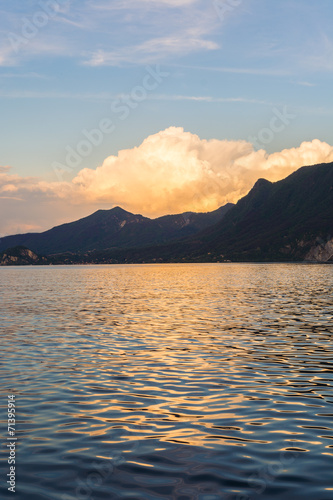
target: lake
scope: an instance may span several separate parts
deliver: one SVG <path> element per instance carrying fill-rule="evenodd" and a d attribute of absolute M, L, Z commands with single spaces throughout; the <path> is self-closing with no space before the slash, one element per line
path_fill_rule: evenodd
<path fill-rule="evenodd" d="M 9 267 L 0 269 L 1 319 L 1 392 L 2 480 L 0 497 L 21 500 L 94 500 L 105 499 L 150 500 L 168 499 L 183 500 L 333 500 L 333 382 L 332 308 L 333 266 L 297 264 L 231 264 L 192 264 L 32 267 Z M 14 395 L 16 415 L 15 468 L 16 494 L 7 490 L 8 458 L 7 395 Z"/>

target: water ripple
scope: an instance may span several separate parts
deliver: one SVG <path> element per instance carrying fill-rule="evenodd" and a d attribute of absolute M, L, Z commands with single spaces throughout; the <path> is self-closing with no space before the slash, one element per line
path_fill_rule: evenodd
<path fill-rule="evenodd" d="M 332 498 L 331 460 L 333 455 L 332 392 L 332 302 L 333 266 L 245 264 L 170 265 L 2 268 L 0 285 L 2 337 L 1 420 L 5 429 L 7 393 L 15 393 L 17 402 L 17 435 L 19 444 L 17 460 L 17 498 L 21 500 L 119 499 L 236 500 L 265 499 L 328 500 Z M 2 498 L 11 498 L 5 490 Z"/>

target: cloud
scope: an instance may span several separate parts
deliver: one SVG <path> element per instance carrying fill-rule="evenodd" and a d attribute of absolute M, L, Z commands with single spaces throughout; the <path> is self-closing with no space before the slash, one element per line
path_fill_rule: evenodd
<path fill-rule="evenodd" d="M 314 46 L 309 46 L 307 52 L 302 60 L 303 65 L 314 72 L 319 72 L 323 71 L 332 72 L 333 70 L 333 39 L 329 37 L 326 33 L 322 33 L 319 39 L 319 43 Z"/>
<path fill-rule="evenodd" d="M 152 5 L 159 5 L 163 6 L 176 7 L 189 6 L 194 4 L 198 2 L 198 0 L 144 0 L 140 0 L 140 4 L 145 3 Z M 137 3 L 139 3 L 138 0 Z"/>
<path fill-rule="evenodd" d="M 209 66 L 187 65 L 173 63 L 175 64 L 169 65 L 177 68 L 194 70 L 202 72 L 210 71 L 211 72 L 237 74 L 251 75 L 258 76 L 270 76 L 274 77 L 285 76 L 290 76 L 294 71 L 289 70 L 274 68 L 257 68 L 235 67 L 229 67 L 217 66 L 213 67 Z"/>
<path fill-rule="evenodd" d="M 0 174 L 2 174 L 9 171 L 10 170 L 10 166 L 1 166 L 0 164 Z"/>
<path fill-rule="evenodd" d="M 316 85 L 317 84 L 305 81 L 298 81 L 294 82 L 291 83 L 293 83 L 300 86 L 311 87 L 315 87 Z"/>
<path fill-rule="evenodd" d="M 198 0 L 118 0 L 111 3 L 95 3 L 90 6 L 95 9 L 108 10 L 127 10 L 132 9 L 136 7 L 141 8 L 146 7 L 150 8 L 154 7 L 158 8 L 163 7 L 168 7 L 172 8 L 185 7 L 193 5 L 199 2 Z"/>
<path fill-rule="evenodd" d="M 219 46 L 214 42 L 204 39 L 199 36 L 191 36 L 186 33 L 182 33 L 166 37 L 156 38 L 148 40 L 143 43 L 136 46 L 126 47 L 116 51 L 108 51 L 99 50 L 93 53 L 85 63 L 85 65 L 92 66 L 106 66 L 104 65 L 116 66 L 125 63 L 153 63 L 174 55 L 185 55 L 193 51 L 208 50 L 216 50 Z"/>
<path fill-rule="evenodd" d="M 0 235 L 11 234 L 32 230 L 39 231 L 86 216 L 100 208 L 108 209 L 118 205 L 132 212 L 154 217 L 161 215 L 189 211 L 211 211 L 228 202 L 235 202 L 250 190 L 258 178 L 262 177 L 272 181 L 278 181 L 302 166 L 333 161 L 333 147 L 318 140 L 302 143 L 299 147 L 268 154 L 263 150 L 255 151 L 253 145 L 246 141 L 206 140 L 179 127 L 171 127 L 148 137 L 137 147 L 119 151 L 117 155 L 106 158 L 102 165 L 95 169 L 83 168 L 71 182 L 49 182 L 33 177 L 22 177 L 11 173 L 9 167 L 0 167 L 0 211 L 7 214 L 0 222 Z"/>
<path fill-rule="evenodd" d="M 202 2 L 197 0 L 122 0 L 111 2 L 94 2 L 85 0 L 81 2 L 58 2 L 58 8 L 44 11 L 44 2 L 40 2 L 38 6 L 26 5 L 24 12 L 8 11 L 6 18 L 0 22 L 0 28 L 6 35 L 0 45 L 0 66 L 18 65 L 28 59 L 47 56 L 57 56 L 73 57 L 90 66 L 129 64 L 139 64 L 159 60 L 171 56 L 175 57 L 202 50 L 211 50 L 217 48 L 217 43 L 206 38 L 214 33 L 218 25 L 215 13 Z"/>
<path fill-rule="evenodd" d="M 58 100 L 67 99 L 72 100 L 95 101 L 104 101 L 109 103 L 112 100 L 119 98 L 119 94 L 112 94 L 108 92 L 93 93 L 85 92 L 82 93 L 78 92 L 51 91 L 17 90 L 0 90 L 0 98 L 21 99 L 35 99 L 39 100 L 44 99 L 60 99 Z"/>
<path fill-rule="evenodd" d="M 9 78 L 13 79 L 17 78 L 22 79 L 39 79 L 46 80 L 50 78 L 47 76 L 33 72 L 29 72 L 31 73 L 1 73 L 0 76 L 1 79 L 5 78 Z"/>
<path fill-rule="evenodd" d="M 254 104 L 258 104 L 268 106 L 273 106 L 277 104 L 268 101 L 256 99 L 252 99 L 244 97 L 224 97 L 204 96 L 174 95 L 158 94 L 154 94 L 149 97 L 151 100 L 166 101 L 190 101 L 212 103 L 237 103 Z"/>
<path fill-rule="evenodd" d="M 87 169 L 81 170 L 71 183 L 75 186 L 76 196 L 85 198 L 89 202 L 105 202 L 115 205 L 120 205 L 129 210 L 151 216 L 188 211 L 211 211 L 228 202 L 235 202 L 247 193 L 259 177 L 264 177 L 269 180 L 276 181 L 285 177 L 301 166 L 333 161 L 333 147 L 318 140 L 302 143 L 300 147 L 286 150 L 269 155 L 264 150 L 254 151 L 253 145 L 246 141 L 208 140 L 201 139 L 196 135 L 176 127 L 172 127 L 146 138 L 139 147 L 120 151 L 117 156 L 109 156 L 97 170 Z"/>
<path fill-rule="evenodd" d="M 84 64 L 91 66 L 99 66 L 108 65 L 115 66 L 128 63 L 133 64 L 143 64 L 157 62 L 170 57 L 179 57 L 190 53 L 204 50 L 209 51 L 218 49 L 219 45 L 215 42 L 205 37 L 213 30 L 214 24 L 211 17 L 206 13 L 193 20 L 193 14 L 179 23 L 179 17 L 169 19 L 165 16 L 164 25 L 159 28 L 157 23 L 152 32 L 166 33 L 162 36 L 146 36 L 144 40 L 130 45 L 126 43 L 122 46 L 116 45 L 117 48 L 110 50 L 99 49 L 91 52 Z M 155 23 L 157 20 L 154 15 Z M 158 19 L 160 23 L 160 15 Z"/>
<path fill-rule="evenodd" d="M 44 99 L 64 99 L 88 101 L 103 101 L 108 103 L 112 100 L 115 100 L 121 98 L 123 94 L 118 94 L 107 92 L 92 93 L 86 92 L 71 92 L 41 91 L 14 90 L 8 89 L 10 90 L 0 90 L 0 98 L 27 99 L 35 99 L 39 100 Z M 256 104 L 270 107 L 279 105 L 280 103 L 273 102 L 257 99 L 253 99 L 239 96 L 235 97 L 218 97 L 206 95 L 185 95 L 163 94 L 152 94 L 146 97 L 148 100 L 159 101 L 189 101 L 211 103 L 233 103 Z M 329 108 L 325 108 L 325 112 L 329 112 Z"/>
<path fill-rule="evenodd" d="M 7 215 L 0 219 L 0 237 L 5 235 L 23 233 L 29 231 L 33 231 L 40 232 L 60 223 L 69 222 L 90 214 L 101 207 L 86 202 L 79 204 L 73 197 L 73 187 L 68 183 L 50 183 L 34 177 L 24 177 L 10 173 L 10 166 L 0 167 L 0 212 Z"/>

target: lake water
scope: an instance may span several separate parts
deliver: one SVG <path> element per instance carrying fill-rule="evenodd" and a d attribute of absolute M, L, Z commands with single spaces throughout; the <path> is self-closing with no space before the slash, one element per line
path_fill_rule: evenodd
<path fill-rule="evenodd" d="M 250 500 L 254 499 L 299 500 L 333 500 L 333 382 L 332 307 L 333 265 L 257 264 L 166 264 L 160 265 L 38 267 L 0 268 L 1 320 L 1 404 L 2 468 L 0 497 L 21 500 L 97 500 L 101 499 L 154 500 Z M 10 393 L 16 395 L 16 494 L 7 491 L 7 397 Z"/>

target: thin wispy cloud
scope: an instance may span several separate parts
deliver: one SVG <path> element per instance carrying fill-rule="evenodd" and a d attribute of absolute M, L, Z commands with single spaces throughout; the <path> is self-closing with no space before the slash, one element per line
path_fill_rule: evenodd
<path fill-rule="evenodd" d="M 243 97 L 225 97 L 203 96 L 199 96 L 177 95 L 153 95 L 149 98 L 153 100 L 178 101 L 190 101 L 212 103 L 237 103 L 254 104 L 258 104 L 268 106 L 274 106 L 278 104 L 263 100 L 254 99 Z"/>
<path fill-rule="evenodd" d="M 315 84 L 310 82 L 304 81 L 295 81 L 291 83 L 293 83 L 293 84 L 306 87 L 314 87 L 317 85 Z"/>
<path fill-rule="evenodd" d="M 192 70 L 222 73 L 231 74 L 238 74 L 260 76 L 282 77 L 287 76 L 291 76 L 294 72 L 290 70 L 275 68 L 267 68 L 245 67 L 236 67 L 214 66 L 188 65 L 174 63 L 169 66 L 173 67 Z"/>
<path fill-rule="evenodd" d="M 173 8 L 186 7 L 194 5 L 200 2 L 197 0 L 116 0 L 112 2 L 90 2 L 89 4 L 92 9 L 105 11 L 108 10 L 130 10 L 134 8 L 153 8 L 157 9 L 166 7 Z"/>
<path fill-rule="evenodd" d="M 228 23 L 222 23 L 213 7 L 213 2 L 204 2 L 200 0 L 117 0 L 110 2 L 95 2 L 91 0 L 73 1 L 59 2 L 56 11 L 43 26 L 37 27 L 35 35 L 31 37 L 16 51 L 11 47 L 8 36 L 11 33 L 21 38 L 28 22 L 34 24 L 34 16 L 39 12 L 43 12 L 40 2 L 33 6 L 28 2 L 18 11 L 4 10 L 0 25 L 2 36 L 0 43 L 0 66 L 8 66 L 19 65 L 30 59 L 59 56 L 69 58 L 93 67 L 107 65 L 140 64 L 171 59 L 175 62 L 177 58 L 193 54 L 222 50 L 223 59 L 227 59 L 228 54 L 236 49 L 231 44 L 225 45 L 221 42 Z M 289 76 L 297 73 L 302 69 L 308 71 L 333 71 L 333 41 L 327 33 L 315 33 L 316 40 L 311 39 L 312 47 L 305 47 L 301 36 L 294 44 L 292 33 L 286 33 L 281 38 L 281 31 L 271 34 L 263 28 L 253 42 L 244 44 L 242 48 L 244 59 L 250 61 L 249 67 L 244 67 L 240 61 L 235 61 L 235 67 L 221 66 L 201 68 L 206 71 L 218 71 L 223 73 L 266 76 Z M 243 2 L 241 7 L 235 3 L 232 14 L 234 19 L 237 13 L 244 15 Z M 254 9 L 254 4 L 247 7 L 249 17 Z"/>
<path fill-rule="evenodd" d="M 305 67 L 313 71 L 328 72 L 333 72 L 333 39 L 328 35 L 326 33 L 322 33 L 317 45 L 315 47 L 311 47 L 311 50 L 307 53 L 302 62 Z"/>
<path fill-rule="evenodd" d="M 44 99 L 63 99 L 67 100 L 70 99 L 86 101 L 86 100 L 97 101 L 110 102 L 113 100 L 122 98 L 122 94 L 109 93 L 105 92 L 99 93 L 83 93 L 78 92 L 74 93 L 66 92 L 46 91 L 48 92 L 28 91 L 0 90 L 0 98 L 25 99 L 35 99 L 39 100 Z M 146 100 L 161 101 L 188 101 L 208 103 L 233 103 L 256 104 L 267 106 L 274 106 L 279 105 L 279 103 L 238 96 L 234 97 L 224 97 L 192 95 L 154 94 L 149 95 Z"/>
<path fill-rule="evenodd" d="M 211 9 L 202 7 L 201 2 L 191 1 L 157 1 L 147 0 L 143 2 L 117 2 L 109 8 L 113 10 L 125 11 L 118 15 L 123 22 L 123 30 L 113 47 L 108 49 L 100 47 L 96 50 L 89 51 L 85 64 L 92 66 L 100 66 L 107 65 L 114 66 L 126 64 L 144 64 L 164 61 L 170 59 L 176 59 L 192 53 L 217 50 L 220 46 L 212 37 L 218 26 L 218 20 Z M 99 5 L 93 7 L 98 10 Z"/>
<path fill-rule="evenodd" d="M 125 63 L 140 64 L 147 64 L 157 62 L 172 56 L 182 56 L 194 51 L 195 52 L 203 50 L 216 50 L 219 46 L 214 42 L 202 38 L 199 36 L 194 36 L 189 33 L 177 33 L 172 36 L 150 39 L 136 46 L 132 46 L 109 52 L 102 50 L 92 53 L 90 57 L 84 64 L 91 66 L 100 66 L 107 65 L 116 66 Z"/>
<path fill-rule="evenodd" d="M 30 73 L 0 73 L 0 78 L 11 79 L 17 79 L 15 78 L 22 79 L 37 79 L 46 80 L 50 79 L 48 76 L 41 74 L 33 72 L 28 72 Z"/>
<path fill-rule="evenodd" d="M 0 98 L 19 99 L 34 99 L 41 100 L 45 99 L 70 100 L 95 101 L 102 101 L 109 102 L 114 99 L 121 97 L 121 95 L 104 92 L 100 93 L 76 92 L 43 91 L 13 90 L 0 90 Z"/>
<path fill-rule="evenodd" d="M 5 35 L 0 43 L 0 66 L 19 64 L 28 58 L 58 55 L 75 58 L 80 61 L 83 54 L 91 54 L 85 63 L 95 66 L 104 64 L 137 63 L 160 60 L 170 55 L 174 57 L 202 50 L 215 50 L 219 45 L 208 37 L 217 25 L 217 20 L 210 9 L 204 8 L 201 2 L 193 0 L 167 0 L 161 1 L 145 0 L 124 2 L 94 3 L 89 1 L 71 2 L 59 6 L 53 14 L 47 17 L 40 3 L 32 10 L 27 6 L 27 16 L 13 12 L 8 13 L 3 31 Z M 38 15 L 45 19 L 41 25 L 37 24 Z M 89 31 L 89 38 L 85 35 Z"/>
<path fill-rule="evenodd" d="M 7 200 L 18 201 L 23 202 L 24 200 L 25 199 L 13 196 L 0 196 L 0 199 L 3 200 Z"/>

